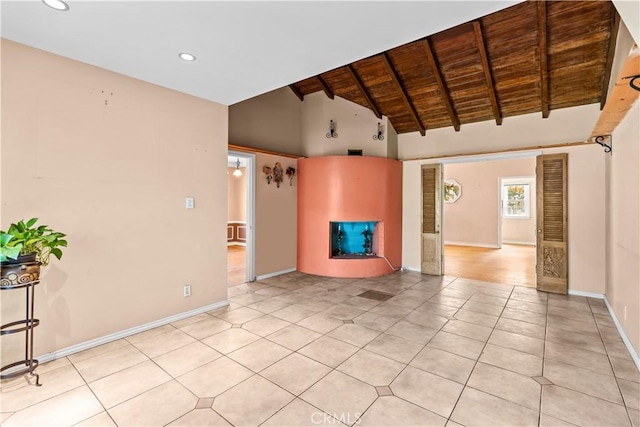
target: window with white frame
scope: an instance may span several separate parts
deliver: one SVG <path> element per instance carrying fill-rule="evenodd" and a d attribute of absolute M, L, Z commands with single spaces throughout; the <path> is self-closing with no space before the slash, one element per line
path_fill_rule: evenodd
<path fill-rule="evenodd" d="M 515 218 L 528 219 L 531 217 L 530 208 L 530 195 L 531 183 L 527 180 L 518 181 L 503 179 L 501 184 L 502 190 L 502 210 L 503 218 Z"/>

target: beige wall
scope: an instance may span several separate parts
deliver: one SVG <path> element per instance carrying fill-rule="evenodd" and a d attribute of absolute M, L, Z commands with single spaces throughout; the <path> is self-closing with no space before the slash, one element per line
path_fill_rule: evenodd
<path fill-rule="evenodd" d="M 535 174 L 535 157 L 528 158 L 497 160 L 466 163 L 445 164 L 443 174 L 445 180 L 450 179 L 456 180 L 462 187 L 462 196 L 454 203 L 444 203 L 444 214 L 443 237 L 447 243 L 452 243 L 490 247 L 500 247 L 499 230 L 501 225 L 500 198 L 500 178 L 524 176 Z M 531 220 L 506 220 L 508 233 L 513 226 L 509 223 L 515 222 L 531 224 Z M 535 204 L 530 211 L 535 214 Z M 535 191 L 530 194 L 535 196 Z"/>
<path fill-rule="evenodd" d="M 604 179 L 605 171 L 605 156 L 601 147 L 594 144 L 587 144 L 567 149 L 544 149 L 542 154 L 568 153 L 568 212 L 569 290 L 603 294 L 605 290 L 605 273 L 606 269 L 605 256 L 606 252 L 605 203 L 606 184 Z"/>
<path fill-rule="evenodd" d="M 387 132 L 387 157 L 394 159 L 398 159 L 398 135 L 392 125 L 390 121 L 387 120 L 388 127 Z"/>
<path fill-rule="evenodd" d="M 298 99 L 288 87 L 284 87 L 233 105 L 229 107 L 229 143 L 249 147 L 296 155 L 301 155 L 301 111 L 303 103 Z"/>
<path fill-rule="evenodd" d="M 432 129 L 427 132 L 425 138 L 416 132 L 399 135 L 399 159 L 415 159 L 455 155 L 468 155 L 490 151 L 494 152 L 520 148 L 528 148 L 556 144 L 586 141 L 600 113 L 599 104 L 552 110 L 548 119 L 543 119 L 541 113 L 534 113 L 520 116 L 504 118 L 502 126 L 498 126 L 492 121 L 468 124 L 463 124 L 459 132 L 455 132 L 452 127 Z"/>
<path fill-rule="evenodd" d="M 226 226 L 227 107 L 146 83 L 105 70 L 2 39 L 2 229 L 20 218 L 40 217 L 42 222 L 67 233 L 69 245 L 61 262 L 55 261 L 46 268 L 36 294 L 36 316 L 42 321 L 35 332 L 35 353 L 39 355 L 226 299 Z M 23 292 L 2 291 L 2 324 L 23 316 Z M 2 337 L 3 360 L 20 357 Z M 195 209 L 185 210 L 186 196 L 195 197 Z M 183 284 L 192 284 L 192 297 L 182 297 Z"/>
<path fill-rule="evenodd" d="M 607 155 L 607 240 L 606 244 L 607 254 L 607 275 L 606 295 L 625 330 L 637 353 L 640 352 L 640 232 L 639 224 L 640 216 L 640 175 L 638 166 L 640 161 L 640 129 L 638 122 L 640 111 L 638 101 L 634 107 L 614 132 L 612 156 Z"/>
<path fill-rule="evenodd" d="M 288 178 L 285 174 L 279 189 L 274 181 L 268 184 L 262 169 L 265 164 L 273 168 L 276 162 L 280 162 L 284 170 L 291 166 L 297 169 L 297 159 L 288 158 L 258 153 L 256 157 L 256 163 L 255 210 L 256 214 L 255 229 L 255 250 L 256 254 L 255 267 L 256 276 L 260 276 L 296 268 L 297 214 L 297 177 L 293 181 L 291 186 Z"/>
<path fill-rule="evenodd" d="M 605 273 L 605 207 L 604 157 L 601 147 L 592 144 L 561 149 L 550 149 L 540 150 L 544 154 L 551 154 L 559 152 L 569 152 L 568 190 L 569 196 L 568 216 L 569 228 L 569 290 L 604 294 Z M 403 266 L 419 270 L 420 262 L 420 164 L 437 163 L 437 159 L 427 161 L 405 161 L 403 179 Z"/>
<path fill-rule="evenodd" d="M 242 167 L 238 168 L 244 173 L 239 177 L 233 176 L 233 172 L 237 169 L 234 167 L 227 167 L 227 220 L 234 222 L 246 222 L 246 202 L 247 198 L 246 177 L 246 167 Z"/>
<path fill-rule="evenodd" d="M 311 157 L 329 155 L 347 155 L 348 149 L 362 149 L 365 156 L 387 157 L 389 153 L 388 146 L 391 140 L 387 136 L 389 127 L 387 118 L 378 119 L 371 110 L 337 96 L 332 101 L 322 91 L 305 96 L 302 111 L 302 149 L 301 154 L 306 157 Z M 337 127 L 338 138 L 326 138 L 329 128 L 330 119 L 334 121 Z M 384 127 L 384 141 L 372 140 L 373 135 L 377 133 L 377 125 L 379 121 Z M 394 148 L 389 152 L 393 153 Z"/>

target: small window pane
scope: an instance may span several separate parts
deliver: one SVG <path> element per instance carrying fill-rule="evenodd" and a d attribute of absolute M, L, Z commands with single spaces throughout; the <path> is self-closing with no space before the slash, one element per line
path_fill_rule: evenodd
<path fill-rule="evenodd" d="M 530 189 L 530 184 L 508 184 L 503 186 L 503 217 L 530 217 L 529 203 Z"/>

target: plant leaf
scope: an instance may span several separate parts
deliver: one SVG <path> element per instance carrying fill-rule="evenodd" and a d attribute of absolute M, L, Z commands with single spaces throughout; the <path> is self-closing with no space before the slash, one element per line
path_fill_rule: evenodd
<path fill-rule="evenodd" d="M 5 257 L 7 258 L 16 259 L 19 255 L 22 248 L 22 244 L 20 244 L 14 247 L 4 247 L 0 250 L 0 254 Z"/>
<path fill-rule="evenodd" d="M 62 251 L 60 249 L 56 248 L 52 248 L 51 250 L 51 254 L 53 254 L 59 260 L 61 259 L 62 255 Z"/>
<path fill-rule="evenodd" d="M 38 218 L 31 218 L 31 219 L 27 221 L 26 225 L 29 229 L 30 228 L 38 221 Z"/>
<path fill-rule="evenodd" d="M 0 235 L 0 245 L 3 247 L 7 246 L 7 245 L 11 239 L 13 239 L 14 236 L 13 235 L 2 232 Z"/>

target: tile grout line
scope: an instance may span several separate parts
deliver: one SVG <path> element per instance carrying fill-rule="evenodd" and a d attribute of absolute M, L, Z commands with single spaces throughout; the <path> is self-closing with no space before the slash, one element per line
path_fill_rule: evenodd
<path fill-rule="evenodd" d="M 358 350 L 342 362 L 337 366 L 333 367 L 326 365 L 323 363 L 311 358 L 311 360 L 313 360 L 325 366 L 328 366 L 331 370 L 321 378 L 316 381 L 311 385 L 304 390 L 303 392 L 296 396 L 296 398 L 298 398 L 310 404 L 312 403 L 308 402 L 301 397 L 302 394 L 311 388 L 327 376 L 333 372 L 337 372 L 350 377 L 351 378 L 368 386 L 375 387 L 365 382 L 360 379 L 354 377 L 347 373 L 340 371 L 337 370 L 337 368 L 347 361 L 353 357 L 359 352 L 365 348 L 368 344 L 376 339 L 384 333 L 389 329 L 398 323 L 408 315 L 417 309 L 417 306 L 416 309 L 413 309 L 403 317 L 399 319 L 393 324 L 383 331 L 380 331 L 376 330 L 376 332 L 379 332 L 378 335 L 367 343 L 360 347 L 355 346 L 359 349 Z M 329 333 L 337 329 L 342 326 L 337 326 L 337 327 L 318 338 L 310 343 L 307 344 L 300 348 L 304 348 L 307 345 L 308 345 L 325 336 L 332 338 L 328 336 Z M 374 400 L 360 415 L 359 419 L 363 416 L 370 407 L 377 401 L 380 396 L 377 396 Z M 279 361 L 285 359 L 283 358 L 266 367 L 260 371 L 261 372 L 265 370 L 269 367 L 274 365 L 274 364 L 279 362 Z M 407 363 L 404 368 L 398 373 L 394 379 L 395 380 L 399 374 L 405 370 L 408 365 Z M 354 344 L 335 338 L 332 339 L 337 339 L 337 340 L 350 345 Z M 297 350 L 293 352 L 302 355 L 300 356 L 306 357 L 308 357 L 300 353 L 298 353 L 299 348 L 298 350 Z M 271 382 L 268 378 L 263 377 L 260 373 L 255 374 L 259 375 L 267 380 Z M 433 412 L 419 406 L 417 407 L 419 407 L 433 413 Z M 408 288 L 406 289 L 411 289 L 415 284 Z M 369 310 L 366 310 L 363 314 L 369 312 Z M 415 404 L 411 402 L 407 402 L 413 405 L 415 405 Z M 283 388 L 283 390 L 284 390 L 290 393 L 289 391 Z M 378 305 L 375 306 L 371 308 L 372 309 L 378 306 Z M 354 425 L 357 421 L 357 419 L 354 423 Z M 424 347 L 423 345 L 423 349 L 426 345 L 426 343 Z M 419 283 L 419 281 L 415 283 Z M 280 409 L 282 410 L 284 407 Z M 288 355 L 289 356 L 284 356 L 286 357 L 290 356 Z M 314 406 L 315 408 L 315 405 L 311 405 Z M 335 420 L 335 417 L 331 417 L 334 418 Z M 445 289 L 447 285 L 446 284 Z M 394 380 L 390 381 L 393 382 L 393 381 Z M 417 325 L 420 326 L 422 325 Z M 367 328 L 370 329 L 372 328 Z M 386 356 L 381 356 L 384 357 Z"/>
<path fill-rule="evenodd" d="M 629 413 L 628 408 L 624 400 L 622 405 L 607 399 L 589 394 L 579 390 L 575 390 L 566 386 L 556 384 L 552 384 L 555 386 L 579 394 L 602 401 L 615 405 L 624 407 L 628 417 L 629 417 Z M 596 352 L 575 345 L 560 343 L 580 350 L 598 354 L 606 355 L 611 365 L 610 358 L 605 348 L 605 354 L 600 353 Z M 575 368 L 579 368 L 588 370 L 597 374 L 606 375 L 596 371 L 592 371 L 586 368 L 582 368 L 578 366 L 570 365 L 561 361 L 557 361 L 555 362 L 566 364 Z M 574 331 L 566 331 L 571 333 L 583 335 L 592 335 Z M 614 374 L 614 381 L 615 379 L 618 386 L 617 378 Z M 602 341 L 601 335 L 599 331 L 599 335 Z M 593 314 L 590 308 L 590 312 L 593 316 Z M 567 422 L 569 421 L 561 420 Z M 633 425 L 632 423 L 629 425 Z M 543 368 L 544 370 L 544 363 Z M 612 369 L 613 372 L 613 366 Z"/>
<path fill-rule="evenodd" d="M 371 385 L 360 379 L 354 377 L 347 373 L 341 371 L 337 371 L 337 368 L 347 361 L 353 357 L 362 350 L 373 341 L 385 333 L 390 329 L 416 310 L 425 303 L 429 301 L 442 290 L 446 288 L 451 283 L 453 283 L 453 281 L 443 287 L 437 292 L 428 299 L 399 319 L 383 331 L 382 331 L 374 338 L 363 346 L 358 349 L 354 354 L 350 356 L 332 370 L 339 372 L 367 385 L 372 387 L 375 389 L 376 386 Z M 398 373 L 390 382 L 387 386 L 390 388 L 391 384 L 404 372 L 409 365 L 412 360 L 422 351 L 433 338 L 448 322 L 448 319 L 436 332 L 423 346 L 409 362 L 405 364 L 402 362 L 397 362 L 406 365 Z M 362 412 L 358 418 L 352 425 L 357 423 L 366 413 L 378 400 L 382 396 L 378 395 L 370 405 Z M 442 416 L 430 410 L 407 400 L 394 394 L 393 396 L 410 404 L 416 406 L 420 408 L 436 415 Z M 411 289 L 421 281 L 416 282 L 416 283 L 400 292 L 400 294 L 406 290 Z M 372 309 L 383 304 L 380 304 L 371 308 Z M 370 309 L 364 312 L 369 313 Z M 422 325 L 418 325 L 416 326 L 425 327 Z M 399 337 L 397 338 L 406 339 L 403 337 Z M 380 355 L 379 356 L 385 357 L 387 356 Z M 387 302 L 386 300 L 381 303 Z M 392 305 L 394 303 L 389 303 Z M 397 335 L 389 334 L 395 336 Z M 390 358 L 389 358 L 391 360 L 395 360 Z M 352 345 L 354 344 L 348 343 Z M 376 391 L 377 394 L 377 388 Z"/>
<path fill-rule="evenodd" d="M 589 306 L 590 312 L 593 318 L 597 328 L 599 336 L 605 350 L 610 367 L 614 375 L 613 375 L 624 406 L 630 426 L 634 425 L 628 406 L 620 385 L 619 379 L 616 374 L 612 361 L 604 341 L 603 337 L 602 332 L 596 320 L 588 298 L 587 299 L 587 303 Z"/>
<path fill-rule="evenodd" d="M 546 361 L 546 356 L 547 334 L 547 330 L 549 323 L 549 317 L 550 315 L 549 310 L 550 304 L 549 297 L 549 293 L 547 293 L 546 304 L 546 310 L 544 332 L 543 351 L 542 355 L 542 359 L 541 376 L 544 377 Z M 540 425 L 542 421 L 542 409 L 543 401 L 544 385 L 541 384 L 540 387 L 539 407 L 538 420 L 538 425 Z"/>
<path fill-rule="evenodd" d="M 461 392 L 453 406 L 450 414 L 448 420 L 455 422 L 457 421 L 451 419 L 451 417 L 454 413 L 456 408 L 465 389 L 468 385 L 469 380 L 473 374 L 475 370 L 480 358 L 484 352 L 487 345 L 496 328 L 498 322 L 507 305 L 509 300 L 513 294 L 514 287 L 513 285 L 511 290 L 510 295 L 505 304 L 498 319 L 494 325 L 492 331 L 475 361 L 474 365 L 469 374 Z M 507 399 L 503 399 L 504 400 L 509 402 Z M 468 386 L 472 389 L 473 387 Z"/>
<path fill-rule="evenodd" d="M 418 307 L 414 308 L 402 317 L 396 320 L 393 324 L 383 331 L 375 330 L 377 333 L 376 337 L 361 346 L 356 346 L 357 348 L 356 352 L 343 361 L 342 363 L 335 367 L 328 367 L 330 370 L 326 374 L 309 386 L 303 391 L 297 395 L 290 392 L 262 375 L 261 373 L 269 367 L 283 360 L 288 357 L 294 353 L 298 353 L 299 350 L 321 338 L 325 336 L 329 337 L 328 333 L 330 333 L 341 326 L 339 326 L 325 333 L 320 333 L 319 332 L 320 336 L 313 340 L 296 350 L 286 349 L 292 351 L 289 354 L 257 372 L 256 372 L 250 377 L 222 392 L 219 395 L 223 394 L 246 381 L 256 375 L 262 378 L 271 383 L 290 394 L 294 396 L 294 398 L 273 414 L 263 421 L 263 423 L 281 411 L 294 401 L 297 399 L 300 399 L 314 407 L 316 406 L 306 401 L 300 397 L 301 395 L 314 386 L 328 375 L 338 370 L 336 369 L 357 354 L 372 342 L 377 339 L 384 334 L 390 329 L 401 321 L 405 321 L 417 326 L 421 327 L 425 327 L 425 326 L 411 322 L 405 320 L 407 316 L 416 311 L 420 307 L 426 303 L 431 301 L 434 297 L 442 292 L 447 289 L 450 285 L 458 280 L 458 278 L 456 278 L 439 289 L 438 292 L 432 295 L 425 301 L 421 303 Z M 484 345 L 482 350 L 479 355 L 476 359 L 473 367 L 466 381 L 463 385 L 463 392 L 466 387 L 474 388 L 467 385 L 471 376 L 479 363 L 479 359 L 482 355 L 492 334 L 497 330 L 502 330 L 498 328 L 498 324 L 503 315 L 508 303 L 513 297 L 514 292 L 516 292 L 516 286 L 510 284 L 507 286 L 511 286 L 511 290 L 506 302 L 502 309 L 500 314 L 497 318 L 496 322 L 493 326 L 490 334 L 486 341 L 484 341 Z M 408 363 L 401 362 L 389 357 L 389 359 L 405 365 L 401 371 L 397 374 L 391 382 L 395 381 L 400 374 L 406 370 L 407 366 L 410 366 L 410 363 L 416 358 L 418 354 L 424 350 L 437 334 L 441 332 L 445 326 L 449 323 L 449 321 L 455 319 L 448 319 L 447 317 L 447 321 L 437 329 L 433 336 L 431 337 L 413 357 Z M 545 337 L 543 341 L 543 353 L 542 357 L 543 361 L 542 365 L 543 367 L 543 376 L 546 359 L 545 354 L 546 354 L 547 334 L 549 323 L 549 315 L 550 317 L 549 309 L 552 305 L 549 297 L 548 299 L 547 297 L 546 306 L 547 309 L 545 317 Z M 611 358 L 604 342 L 602 330 L 597 326 L 599 339 L 603 343 L 608 360 L 613 372 L 621 395 L 622 395 L 619 382 L 612 365 Z M 156 361 L 149 357 L 143 352 L 134 344 L 125 338 L 125 341 L 134 348 L 142 353 L 147 359 L 152 361 L 155 365 L 168 374 L 171 379 L 176 381 L 181 384 L 177 379 L 177 378 L 170 374 L 157 364 Z M 275 331 L 268 335 L 263 337 L 258 335 L 258 339 L 264 339 L 270 342 L 275 342 L 266 337 L 292 325 L 295 325 L 314 332 L 315 333 L 319 333 L 313 330 L 297 324 L 297 322 L 289 322 L 288 320 L 284 320 L 290 324 L 276 331 Z M 228 330 L 227 328 L 223 331 L 216 332 L 216 333 L 201 339 L 196 338 L 190 335 L 173 325 L 170 325 L 175 329 L 179 330 L 195 339 L 194 343 L 197 342 L 204 344 L 202 341 L 203 340 Z M 401 286 L 402 290 L 396 295 L 400 295 L 406 291 L 411 289 L 419 283 L 421 282 L 420 279 L 419 281 L 409 286 Z M 170 381 L 167 381 L 151 389 L 141 393 L 126 400 L 113 407 L 115 407 L 140 395 L 161 386 L 165 384 Z M 475 292 L 465 299 L 465 304 L 470 301 L 471 301 L 474 296 L 482 293 L 482 289 L 474 291 Z M 542 421 L 541 420 L 542 412 L 542 391 L 543 389 L 541 385 L 540 407 L 538 413 L 538 422 Z M 85 385 L 89 386 L 86 380 L 78 370 L 74 363 L 69 360 L 70 364 L 71 364 L 82 379 Z M 363 411 L 362 415 L 366 413 L 378 400 L 381 396 L 377 396 L 371 404 Z M 414 403 L 401 398 L 397 396 L 397 398 L 416 406 L 421 408 L 429 412 L 434 413 L 434 412 Z M 89 388 L 103 408 L 109 417 L 111 417 L 110 413 L 106 409 L 102 403 L 97 397 L 90 386 Z M 187 344 L 157 356 L 158 357 L 181 349 L 193 343 L 192 343 Z M 327 310 L 314 311 L 316 310 L 310 310 L 315 312 L 313 314 L 302 319 L 298 321 L 301 321 L 317 314 L 323 313 Z M 587 299 L 591 316 L 591 320 L 595 320 L 594 312 L 591 305 Z M 361 380 L 341 371 L 338 371 L 339 372 L 356 380 L 368 385 L 366 382 Z M 608 401 L 607 399 L 601 399 L 596 396 L 592 396 L 575 390 L 567 389 L 588 396 L 597 398 L 601 400 Z M 363 314 L 368 313 L 378 306 L 373 306 L 368 310 L 364 310 L 364 312 L 355 317 L 358 317 Z M 453 413 L 461 397 L 462 393 L 461 392 L 452 410 L 450 415 Z M 629 408 L 624 401 L 624 396 L 623 398 L 623 404 L 626 409 L 627 415 L 630 418 Z M 256 319 L 262 318 L 271 314 L 265 313 L 256 309 L 259 313 L 264 313 Z M 318 283 L 312 284 L 307 284 L 297 289 L 302 289 L 313 286 Z M 463 335 L 460 335 L 455 332 L 449 332 L 458 336 L 470 339 L 474 339 Z M 221 356 L 215 360 L 225 357 L 231 360 L 228 356 L 224 354 L 219 352 Z M 511 403 L 518 404 L 515 402 L 511 402 L 510 400 L 504 399 L 499 396 L 493 396 Z M 453 316 L 463 309 L 464 304 L 459 307 Z M 391 335 L 400 339 L 407 340 L 407 339 L 402 336 L 399 336 L 391 334 Z M 381 282 L 378 284 L 390 283 L 395 279 L 390 279 L 385 282 Z M 472 322 L 465 322 L 467 321 L 456 319 L 459 321 L 464 323 L 475 324 Z M 109 376 L 122 371 L 122 370 L 115 372 L 101 378 L 105 378 Z M 289 304 L 289 306 L 299 304 L 302 302 L 294 302 Z M 295 292 L 295 290 L 287 289 L 287 293 L 291 293 Z M 325 366 L 322 362 L 317 361 L 312 358 L 310 359 L 316 362 Z M 250 343 L 235 350 L 236 351 L 247 346 L 251 344 Z M 238 303 L 239 307 L 236 308 L 248 307 Z M 334 303 L 334 306 L 339 305 L 344 303 L 344 301 L 340 303 Z M 160 336 L 171 331 L 167 331 L 157 335 Z M 576 333 L 580 333 L 575 331 L 570 330 L 567 332 Z M 180 416 L 182 417 L 193 410 L 193 409 Z M 205 345 L 209 348 L 211 348 L 215 351 L 218 351 L 206 344 Z M 432 314 L 442 317 L 445 317 L 436 313 Z M 450 352 L 446 350 L 441 350 L 448 353 L 455 354 Z M 189 392 L 197 398 L 194 393 L 189 390 Z M 380 354 L 378 355 L 386 358 L 387 356 Z M 486 294 L 493 297 L 497 295 Z M 488 394 L 492 396 L 492 393 L 482 392 Z M 230 323 L 224 319 L 220 319 L 228 323 Z M 311 298 L 315 298 L 315 296 L 308 296 Z M 270 299 L 274 297 L 268 297 L 265 299 Z M 482 312 L 476 312 L 482 314 L 487 314 Z M 347 342 L 350 346 L 354 344 Z M 345 342 L 339 339 L 337 340 L 341 342 Z M 80 386 L 73 389 L 72 390 L 82 387 Z M 226 419 L 220 414 L 218 414 L 224 419 Z M 478 302 L 482 304 L 486 304 L 487 303 Z M 308 357 L 309 356 L 301 355 L 304 357 Z M 60 394 L 57 395 L 52 397 L 60 396 Z M 272 285 L 270 285 L 264 285 L 268 287 Z M 135 366 L 145 362 L 141 362 Z M 153 338 L 153 336 L 148 338 L 149 339 Z M 523 310 L 528 312 L 530 310 Z M 283 287 L 278 289 L 284 289 Z M 459 298 L 458 296 L 453 298 Z M 212 317 L 218 318 L 216 317 L 212 315 Z M 438 376 L 440 375 L 434 374 L 432 374 Z M 412 340 L 408 340 L 409 341 L 413 342 Z M 354 307 L 359 309 L 359 307 Z M 582 333 L 581 335 L 586 335 Z M 92 357 L 97 357 L 97 355 Z M 129 367 L 123 369 L 128 369 Z M 217 412 L 214 410 L 215 414 Z M 450 416 L 447 418 L 450 419 Z M 279 345 L 281 344 L 275 343 Z M 114 349 L 113 351 L 118 349 Z M 198 368 L 196 367 L 194 370 Z"/>

